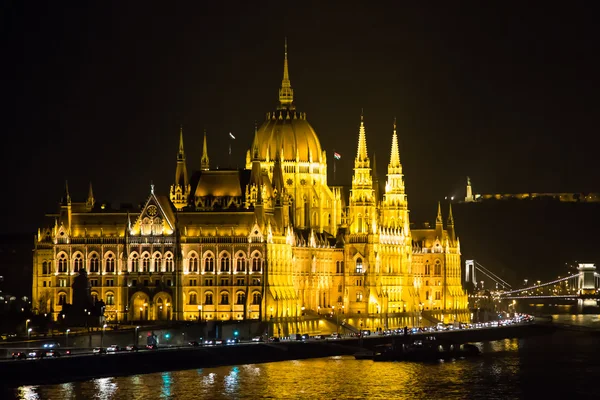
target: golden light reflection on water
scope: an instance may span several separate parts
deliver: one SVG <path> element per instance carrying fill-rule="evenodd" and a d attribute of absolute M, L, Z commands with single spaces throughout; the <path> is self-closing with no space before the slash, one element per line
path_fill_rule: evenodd
<path fill-rule="evenodd" d="M 518 398 L 518 389 L 514 387 L 520 371 L 519 340 L 514 339 L 478 344 L 485 354 L 478 358 L 429 363 L 385 362 L 378 363 L 368 360 L 356 360 L 352 357 L 340 356 L 326 358 L 179 371 L 124 377 L 106 378 L 68 384 L 22 387 L 15 392 L 17 398 L 30 400 L 37 399 L 153 399 L 157 398 L 190 399 L 245 399 L 264 398 L 287 399 L 367 399 L 464 398 L 471 390 L 488 393 L 490 398 Z"/>

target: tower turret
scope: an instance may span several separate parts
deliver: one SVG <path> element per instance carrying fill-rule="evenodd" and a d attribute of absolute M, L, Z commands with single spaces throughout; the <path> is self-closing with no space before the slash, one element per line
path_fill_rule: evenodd
<path fill-rule="evenodd" d="M 287 50 L 287 38 L 285 38 L 284 53 L 284 64 L 283 77 L 281 87 L 279 91 L 279 98 L 280 104 L 278 109 L 284 109 L 293 110 L 296 108 L 293 104 L 293 91 L 289 77 L 288 67 Z"/>
<path fill-rule="evenodd" d="M 452 210 L 452 205 L 450 202 L 449 207 L 449 214 L 447 222 L 447 229 L 449 238 L 453 245 L 456 240 L 454 222 Z"/>
<path fill-rule="evenodd" d="M 349 211 L 351 224 L 350 227 L 350 233 L 369 233 L 369 227 L 373 233 L 376 229 L 376 218 L 375 199 L 369 157 L 368 159 L 366 136 L 364 121 L 364 117 L 361 112 L 361 121 L 359 131 L 357 154 L 355 159 L 355 163 L 350 198 L 350 209 Z"/>
<path fill-rule="evenodd" d="M 400 228 L 404 230 L 404 235 L 409 237 L 408 229 L 409 223 L 407 197 L 405 193 L 405 186 L 403 178 L 402 167 L 400 160 L 398 139 L 396 128 L 396 120 L 394 119 L 392 140 L 390 156 L 390 161 L 388 165 L 387 182 L 386 182 L 384 198 L 382 206 L 382 220 L 385 227 L 393 229 Z"/>
<path fill-rule="evenodd" d="M 89 185 L 88 196 L 86 202 L 86 210 L 91 211 L 93 208 L 95 204 L 95 200 L 93 192 L 92 184 L 90 181 Z"/>
<path fill-rule="evenodd" d="M 441 209 L 441 204 L 438 200 L 438 207 L 436 221 L 436 234 L 437 238 L 441 241 L 443 238 L 443 219 Z"/>
<path fill-rule="evenodd" d="M 210 163 L 208 155 L 207 142 L 206 129 L 204 132 L 203 147 L 201 161 L 201 170 L 209 170 L 210 168 Z"/>
<path fill-rule="evenodd" d="M 180 210 L 188 204 L 189 195 L 191 190 L 189 184 L 183 140 L 183 132 L 181 126 L 180 130 L 179 147 L 177 155 L 177 162 L 175 176 L 175 183 L 171 185 L 170 194 L 170 199 L 177 210 Z"/>

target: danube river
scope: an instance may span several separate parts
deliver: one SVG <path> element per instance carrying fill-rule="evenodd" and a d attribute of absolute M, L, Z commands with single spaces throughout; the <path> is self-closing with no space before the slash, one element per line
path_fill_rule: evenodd
<path fill-rule="evenodd" d="M 507 340 L 480 344 L 483 353 L 480 357 L 449 362 L 424 363 L 359 361 L 346 356 L 297 361 L 290 361 L 170 372 L 99 379 L 54 385 L 25 386 L 0 392 L 0 398 L 35 399 L 244 399 L 426 399 L 477 399 L 574 398 L 597 393 L 597 380 L 600 375 L 600 337 L 583 332 L 560 331 L 550 335 L 517 340 Z M 562 316 L 557 317 L 559 321 L 592 326 L 600 326 L 599 316 Z"/>

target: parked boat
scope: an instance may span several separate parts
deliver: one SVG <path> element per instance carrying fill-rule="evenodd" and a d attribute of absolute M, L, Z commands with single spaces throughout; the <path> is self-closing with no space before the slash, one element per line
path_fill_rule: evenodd
<path fill-rule="evenodd" d="M 378 354 L 380 354 L 372 350 L 364 349 L 354 354 L 355 359 L 358 360 L 372 360 Z"/>
<path fill-rule="evenodd" d="M 459 344 L 448 342 L 439 341 L 434 338 L 426 338 L 426 340 L 416 340 L 409 344 L 403 344 L 392 347 L 387 350 L 375 355 L 373 358 L 374 361 L 433 361 L 441 359 L 447 359 L 476 356 L 480 354 L 480 350 L 477 346 L 470 344 Z"/>

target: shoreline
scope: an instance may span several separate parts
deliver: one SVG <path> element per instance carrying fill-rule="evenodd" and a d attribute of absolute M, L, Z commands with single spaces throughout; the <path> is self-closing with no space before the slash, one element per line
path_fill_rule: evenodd
<path fill-rule="evenodd" d="M 10 388 L 26 385 L 37 385 L 56 384 L 119 376 L 123 376 L 233 365 L 250 364 L 350 355 L 360 350 L 361 341 L 357 339 L 311 341 L 294 341 L 274 343 L 260 343 L 206 347 L 194 347 L 98 355 L 65 356 L 53 359 L 25 360 L 8 360 L 0 363 L 0 375 L 3 379 L 2 386 Z M 378 345 L 413 340 L 433 335 L 459 343 L 491 341 L 549 334 L 554 332 L 557 328 L 551 324 L 531 324 L 472 330 L 463 330 L 416 334 L 407 336 L 383 336 L 367 337 L 362 340 L 362 348 L 372 349 Z"/>

